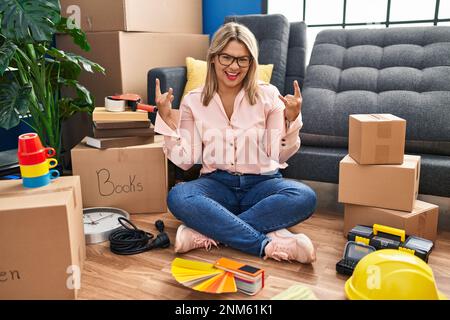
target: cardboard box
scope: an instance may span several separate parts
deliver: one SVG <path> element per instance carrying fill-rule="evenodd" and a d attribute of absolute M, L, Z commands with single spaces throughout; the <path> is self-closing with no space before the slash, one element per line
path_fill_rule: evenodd
<path fill-rule="evenodd" d="M 155 137 L 155 143 L 121 148 L 97 149 L 86 146 L 83 142 L 71 150 L 73 174 L 80 176 L 83 196 L 83 207 L 109 206 L 123 209 L 130 213 L 160 213 L 168 211 L 166 201 L 168 188 L 167 177 L 167 160 L 163 152 L 163 139 L 159 135 Z"/>
<path fill-rule="evenodd" d="M 339 174 L 338 202 L 345 203 L 364 205 L 411 212 L 414 206 L 414 202 L 417 198 L 418 192 L 420 172 L 420 156 L 409 155 L 405 155 L 403 164 L 399 165 L 360 165 L 348 155 L 340 161 Z"/>
<path fill-rule="evenodd" d="M 97 106 L 103 106 L 105 96 L 121 93 L 135 93 L 141 96 L 143 102 L 147 102 L 147 75 L 150 70 L 157 67 L 184 66 L 186 57 L 190 56 L 199 59 L 205 59 L 209 43 L 208 35 L 187 34 L 142 33 L 129 32 L 96 32 L 87 34 L 87 38 L 92 48 L 90 52 L 85 52 L 73 43 L 71 38 L 66 35 L 57 35 L 56 39 L 57 47 L 62 50 L 79 54 L 102 65 L 106 70 L 106 75 L 83 72 L 80 77 L 80 82 L 85 85 L 95 97 Z"/>
<path fill-rule="evenodd" d="M 436 241 L 438 223 L 439 207 L 433 204 L 416 200 L 412 212 L 407 212 L 380 208 L 356 205 L 349 204 L 345 204 L 344 209 L 344 235 L 347 236 L 348 232 L 356 225 L 362 225 L 373 226 L 373 224 L 379 224 L 401 229 L 405 230 L 406 234 L 418 236 L 432 241 Z"/>
<path fill-rule="evenodd" d="M 406 120 L 402 119 L 391 114 L 358 114 L 349 116 L 349 154 L 358 164 L 403 164 L 403 159 L 405 146 Z"/>
<path fill-rule="evenodd" d="M 61 11 L 62 15 L 73 19 L 76 23 L 80 25 L 82 30 L 86 32 L 103 31 L 129 31 L 152 32 L 185 33 L 202 34 L 202 0 L 94 0 L 61 0 Z"/>
<path fill-rule="evenodd" d="M 73 299 L 77 297 L 81 274 L 85 257 L 85 244 L 80 179 L 77 175 L 72 177 L 61 177 L 54 180 L 48 186 L 32 189 L 25 189 L 22 185 L 22 180 L 0 181 L 0 299 Z"/>

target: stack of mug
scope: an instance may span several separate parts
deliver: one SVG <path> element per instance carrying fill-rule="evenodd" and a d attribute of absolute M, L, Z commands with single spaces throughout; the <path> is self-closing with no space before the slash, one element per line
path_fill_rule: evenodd
<path fill-rule="evenodd" d="M 50 147 L 44 148 L 39 137 L 36 133 L 27 133 L 19 136 L 18 141 L 18 157 L 21 173 L 23 180 L 23 186 L 29 188 L 36 188 L 48 185 L 50 181 L 60 176 L 59 170 L 49 170 L 58 164 L 58 161 L 52 157 L 56 155 L 55 149 Z"/>

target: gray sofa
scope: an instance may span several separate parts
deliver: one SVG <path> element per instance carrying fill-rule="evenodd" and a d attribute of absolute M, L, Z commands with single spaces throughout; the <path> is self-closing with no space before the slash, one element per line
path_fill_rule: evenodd
<path fill-rule="evenodd" d="M 450 197 L 450 27 L 407 27 L 403 28 L 332 30 L 325 30 L 318 34 L 313 49 L 302 92 L 303 98 L 302 112 L 305 126 L 301 129 L 302 148 L 288 162 L 290 166 L 284 171 L 284 176 L 299 179 L 338 183 L 338 173 L 339 161 L 347 154 L 348 134 L 348 118 L 350 114 L 361 113 L 392 113 L 407 120 L 406 145 L 405 149 L 408 154 L 418 154 L 422 156 L 420 183 L 419 193 L 446 197 Z"/>
<path fill-rule="evenodd" d="M 304 76 L 306 28 L 304 22 L 288 23 L 285 18 L 279 15 L 228 16 L 226 21 L 234 20 L 247 25 L 255 34 L 260 44 L 260 63 L 275 63 L 274 76 L 271 81 L 284 94 L 291 93 L 293 80 L 298 79 L 302 85 L 304 126 L 300 132 L 302 145 L 299 151 L 288 160 L 289 165 L 283 172 L 284 177 L 307 180 L 338 183 L 339 162 L 348 152 L 348 115 L 358 113 L 392 113 L 407 120 L 406 153 L 422 155 L 420 193 L 446 197 L 450 197 L 450 27 L 324 30 L 317 36 L 307 70 Z M 186 69 L 182 67 L 152 69 L 148 75 L 148 94 L 150 103 L 154 103 L 154 80 L 159 77 L 163 88 L 173 87 L 179 95 L 175 97 L 175 106 L 179 105 L 180 96 L 186 82 Z M 281 48 L 287 48 L 287 55 Z M 196 174 L 188 176 L 195 178 Z M 198 167 L 193 170 L 198 172 Z"/>

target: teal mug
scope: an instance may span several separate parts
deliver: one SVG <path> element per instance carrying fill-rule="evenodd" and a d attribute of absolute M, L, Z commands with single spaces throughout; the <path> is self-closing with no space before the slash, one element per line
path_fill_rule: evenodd
<path fill-rule="evenodd" d="M 23 178 L 23 186 L 27 188 L 36 188 L 45 186 L 49 184 L 50 184 L 51 180 L 58 178 L 60 174 L 58 170 L 50 170 L 48 173 L 41 176 L 30 178 Z"/>

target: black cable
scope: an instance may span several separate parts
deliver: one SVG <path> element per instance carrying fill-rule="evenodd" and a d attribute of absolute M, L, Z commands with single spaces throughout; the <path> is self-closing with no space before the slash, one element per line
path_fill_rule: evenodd
<path fill-rule="evenodd" d="M 170 246 L 170 240 L 168 236 L 164 231 L 164 224 L 162 220 L 156 220 L 155 225 L 159 232 L 158 236 L 154 239 L 154 235 L 148 232 L 138 229 L 132 222 L 125 218 L 119 217 L 119 223 L 125 228 L 117 230 L 110 234 L 109 238 L 110 244 L 110 250 L 114 253 L 120 255 L 131 255 L 141 253 L 156 248 L 166 248 Z"/>

